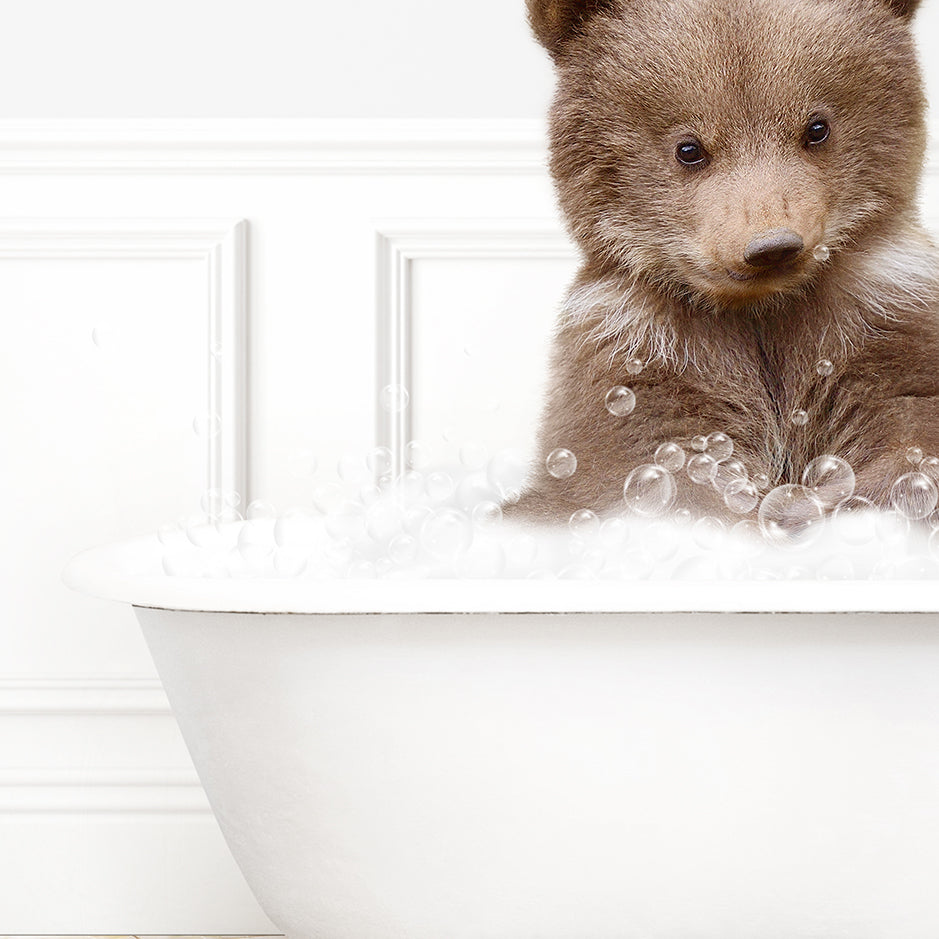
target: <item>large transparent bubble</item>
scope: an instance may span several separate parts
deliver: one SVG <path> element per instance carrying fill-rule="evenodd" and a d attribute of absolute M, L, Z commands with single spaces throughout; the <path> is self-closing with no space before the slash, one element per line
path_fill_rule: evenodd
<path fill-rule="evenodd" d="M 654 517 L 664 515 L 674 502 L 677 492 L 675 480 L 667 470 L 656 464 L 644 464 L 631 471 L 625 480 L 623 492 L 626 505 L 634 514 L 645 517 Z"/>
<path fill-rule="evenodd" d="M 772 489 L 763 499 L 758 512 L 758 518 L 761 531 L 767 541 L 779 547 L 804 546 L 811 543 L 821 532 L 822 508 L 803 485 L 787 484 Z"/>

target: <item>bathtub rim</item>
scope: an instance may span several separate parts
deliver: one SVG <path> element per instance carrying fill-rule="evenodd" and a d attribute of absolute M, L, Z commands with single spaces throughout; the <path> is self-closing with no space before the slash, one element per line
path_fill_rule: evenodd
<path fill-rule="evenodd" d="M 457 580 L 447 579 L 314 581 L 285 578 L 246 579 L 177 577 L 163 574 L 159 567 L 160 545 L 154 536 L 109 543 L 80 552 L 68 564 L 61 575 L 66 586 L 90 596 L 150 608 L 205 612 L 312 614 L 419 614 L 700 613 L 939 613 L 939 582 L 929 580 L 891 581 L 673 581 Z"/>

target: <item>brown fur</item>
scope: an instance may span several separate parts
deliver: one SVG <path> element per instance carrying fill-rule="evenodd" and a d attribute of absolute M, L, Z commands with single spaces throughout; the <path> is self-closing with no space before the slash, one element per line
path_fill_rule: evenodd
<path fill-rule="evenodd" d="M 558 89 L 551 115 L 551 167 L 563 212 L 585 258 L 558 327 L 536 471 L 515 513 L 561 519 L 579 507 L 607 511 L 621 506 L 624 475 L 634 466 L 651 461 L 657 445 L 671 439 L 689 448 L 691 437 L 720 430 L 730 435 L 750 474 L 766 473 L 774 484 L 798 482 L 806 462 L 823 453 L 838 453 L 856 468 L 859 493 L 883 504 L 912 444 L 939 455 L 939 259 L 917 218 L 916 197 L 925 152 L 925 101 L 908 22 L 916 2 L 878 0 L 528 0 L 531 24 L 558 64 Z M 756 278 L 743 253 L 757 235 L 783 228 L 799 233 L 805 245 L 793 267 Z M 557 446 L 573 450 L 579 463 L 572 478 L 557 481 L 544 470 L 545 456 Z M 608 388 L 622 384 L 634 389 L 638 403 L 630 417 L 613 417 L 603 407 Z M 676 146 L 693 135 L 711 156 L 704 167 L 687 167 L 675 159 Z M 681 490 L 699 511 L 722 511 L 720 494 L 690 483 Z M 831 125 L 828 140 L 808 147 L 804 129 L 820 115 Z M 831 377 L 818 376 L 814 364 L 823 357 L 835 363 Z M 641 375 L 629 375 L 624 366 L 634 356 L 646 363 Z M 811 252 L 820 243 L 830 247 L 830 259 L 818 262 Z M 810 414 L 805 427 L 789 420 L 796 407 Z"/>

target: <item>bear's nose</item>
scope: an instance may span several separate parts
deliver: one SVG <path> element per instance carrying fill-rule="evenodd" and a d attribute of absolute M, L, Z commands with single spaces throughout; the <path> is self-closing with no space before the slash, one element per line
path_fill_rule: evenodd
<path fill-rule="evenodd" d="M 803 239 L 795 232 L 787 228 L 783 228 L 761 234 L 752 239 L 744 251 L 744 261 L 752 267 L 769 267 L 779 265 L 791 260 L 802 251 L 804 246 Z"/>

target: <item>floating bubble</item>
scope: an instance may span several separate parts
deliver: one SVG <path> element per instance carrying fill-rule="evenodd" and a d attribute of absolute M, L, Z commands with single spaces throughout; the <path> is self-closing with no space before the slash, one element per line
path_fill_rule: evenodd
<path fill-rule="evenodd" d="M 739 478 L 729 482 L 724 489 L 723 494 L 724 504 L 733 512 L 739 514 L 747 514 L 755 508 L 760 499 L 759 492 L 753 482 L 745 478 Z"/>
<path fill-rule="evenodd" d="M 830 248 L 824 244 L 820 244 L 815 246 L 812 253 L 814 259 L 820 262 L 824 262 L 828 260 L 830 256 Z"/>
<path fill-rule="evenodd" d="M 599 540 L 607 549 L 617 550 L 627 543 L 630 537 L 630 527 L 626 519 L 619 516 L 612 516 L 602 521 L 599 531 Z"/>
<path fill-rule="evenodd" d="M 905 518 L 914 520 L 924 518 L 930 514 L 936 507 L 939 495 L 936 485 L 926 474 L 919 472 L 913 472 L 902 475 L 893 485 L 890 492 L 891 505 Z"/>
<path fill-rule="evenodd" d="M 430 462 L 430 454 L 427 447 L 419 441 L 413 440 L 408 442 L 405 448 L 405 464 L 409 469 L 420 470 L 426 468 Z"/>
<path fill-rule="evenodd" d="M 365 461 L 360 455 L 353 453 L 343 453 L 337 463 L 337 474 L 341 480 L 348 483 L 355 484 L 359 484 L 365 481 L 368 471 Z"/>
<path fill-rule="evenodd" d="M 758 514 L 759 525 L 765 539 L 772 544 L 781 547 L 803 546 L 811 543 L 821 531 L 822 508 L 803 485 L 785 484 L 770 491 L 762 500 Z"/>
<path fill-rule="evenodd" d="M 414 469 L 410 469 L 405 472 L 400 480 L 400 491 L 404 498 L 412 501 L 419 499 L 424 490 L 424 477 L 422 473 Z"/>
<path fill-rule="evenodd" d="M 641 534 L 641 542 L 643 554 L 657 563 L 661 563 L 671 559 L 678 551 L 680 540 L 673 526 L 664 521 L 656 521 L 644 528 Z"/>
<path fill-rule="evenodd" d="M 291 453 L 289 457 L 288 463 L 290 475 L 295 478 L 302 479 L 315 475 L 318 466 L 318 461 L 312 449 L 305 447 L 297 447 Z"/>
<path fill-rule="evenodd" d="M 528 472 L 528 461 L 521 452 L 513 449 L 504 449 L 497 452 L 488 463 L 486 473 L 488 481 L 496 493 L 504 499 L 512 492 L 520 492 Z"/>
<path fill-rule="evenodd" d="M 712 485 L 718 492 L 723 493 L 729 484 L 742 479 L 746 480 L 748 476 L 745 466 L 739 459 L 728 459 L 719 463 L 714 477 L 711 481 Z"/>
<path fill-rule="evenodd" d="M 674 442 L 667 442 L 660 445 L 656 450 L 654 456 L 654 463 L 673 473 L 681 470 L 685 461 L 685 451 L 680 445 Z"/>
<path fill-rule="evenodd" d="M 734 447 L 733 441 L 727 434 L 720 432 L 715 432 L 706 437 L 704 452 L 710 456 L 718 463 L 728 459 L 732 455 Z"/>
<path fill-rule="evenodd" d="M 703 435 L 698 435 L 693 438 L 691 442 L 691 448 L 696 451 L 701 452 L 705 452 L 707 445 L 707 438 Z"/>
<path fill-rule="evenodd" d="M 474 523 L 479 527 L 485 528 L 495 526 L 502 522 L 503 518 L 503 513 L 501 508 L 497 502 L 486 500 L 477 504 L 472 511 L 472 518 Z"/>
<path fill-rule="evenodd" d="M 790 422 L 797 426 L 804 426 L 807 424 L 809 417 L 808 413 L 803 409 L 793 409 L 790 414 Z"/>
<path fill-rule="evenodd" d="M 237 508 L 241 500 L 239 494 L 232 490 L 225 490 L 218 488 L 212 488 L 205 491 L 200 500 L 200 507 L 207 516 L 217 520 L 228 510 Z"/>
<path fill-rule="evenodd" d="M 465 476 L 459 481 L 456 491 L 456 501 L 460 508 L 467 512 L 471 512 L 476 505 L 482 502 L 489 501 L 498 502 L 500 496 L 489 483 L 487 476 L 483 471 L 476 471 Z"/>
<path fill-rule="evenodd" d="M 655 464 L 644 464 L 631 471 L 624 482 L 624 499 L 627 507 L 636 514 L 645 517 L 654 517 L 664 514 L 671 506 L 677 494 L 677 486 L 671 474 L 664 468 Z"/>
<path fill-rule="evenodd" d="M 569 529 L 574 536 L 583 541 L 591 540 L 598 535 L 600 527 L 600 522 L 598 517 L 591 509 L 581 509 L 574 512 L 570 517 L 568 525 Z"/>
<path fill-rule="evenodd" d="M 264 519 L 273 518 L 276 514 L 276 510 L 272 503 L 265 500 L 254 500 L 247 506 L 246 513 L 246 519 Z"/>
<path fill-rule="evenodd" d="M 388 556 L 396 565 L 407 565 L 413 562 L 417 558 L 419 551 L 419 543 L 417 539 L 411 535 L 407 534 L 399 534 L 390 541 L 388 548 Z"/>
<path fill-rule="evenodd" d="M 551 451 L 546 458 L 546 466 L 547 470 L 551 476 L 557 479 L 563 479 L 568 478 L 575 472 L 577 464 L 577 460 L 575 455 L 571 451 L 564 448 L 558 448 Z"/>
<path fill-rule="evenodd" d="M 918 465 L 923 461 L 924 455 L 922 449 L 916 446 L 907 448 L 905 455 L 906 460 L 913 465 Z"/>
<path fill-rule="evenodd" d="M 846 543 L 854 545 L 864 544 L 873 541 L 877 534 L 876 527 L 876 508 L 870 500 L 860 496 L 852 495 L 842 501 L 837 505 L 832 514 L 832 521 L 840 538 Z"/>
<path fill-rule="evenodd" d="M 409 403 L 409 393 L 407 389 L 401 385 L 397 384 L 389 384 L 382 389 L 379 396 L 380 407 L 387 412 L 392 413 L 400 413 L 406 409 Z"/>
<path fill-rule="evenodd" d="M 750 478 L 753 483 L 760 492 L 767 490 L 770 487 L 771 483 L 770 477 L 765 473 L 760 472 L 752 475 Z"/>
<path fill-rule="evenodd" d="M 421 531 L 421 544 L 428 553 L 439 560 L 452 562 L 466 552 L 472 542 L 473 532 L 471 520 L 464 512 L 451 508 L 444 508 L 430 515 L 423 524 Z"/>
<path fill-rule="evenodd" d="M 804 469 L 801 480 L 802 484 L 817 501 L 825 508 L 834 507 L 852 495 L 855 488 L 855 473 L 848 462 L 831 454 L 824 454 L 812 460 Z"/>
<path fill-rule="evenodd" d="M 196 435 L 202 438 L 211 439 L 218 436 L 221 431 L 221 419 L 218 414 L 207 412 L 206 413 L 198 415 L 193 419 L 193 429 Z"/>
<path fill-rule="evenodd" d="M 378 446 L 370 450 L 366 458 L 366 465 L 369 471 L 373 473 L 376 477 L 380 477 L 391 472 L 392 468 L 392 454 L 390 448 L 383 446 Z"/>
<path fill-rule="evenodd" d="M 924 456 L 919 463 L 917 468 L 921 471 L 929 475 L 933 478 L 939 478 L 939 457 L 933 456 Z"/>
<path fill-rule="evenodd" d="M 686 471 L 688 476 L 695 484 L 705 484 L 710 483 L 715 479 L 718 469 L 718 463 L 708 454 L 702 452 L 696 453 L 687 460 Z"/>
<path fill-rule="evenodd" d="M 706 516 L 696 520 L 691 527 L 692 539 L 695 545 L 705 551 L 714 551 L 720 549 L 726 535 L 726 529 L 723 523 L 715 517 Z"/>
<path fill-rule="evenodd" d="M 625 364 L 625 369 L 629 375 L 638 375 L 644 370 L 644 362 L 637 357 L 635 357 L 628 360 Z"/>
<path fill-rule="evenodd" d="M 404 521 L 404 513 L 402 508 L 395 500 L 387 499 L 375 502 L 369 507 L 365 516 L 365 529 L 370 538 L 380 544 L 386 544 L 402 532 Z"/>
<path fill-rule="evenodd" d="M 834 365 L 829 359 L 821 358 L 816 362 L 815 369 L 818 375 L 824 377 L 830 376 L 834 370 Z"/>
<path fill-rule="evenodd" d="M 605 406 L 607 411 L 615 416 L 623 417 L 628 415 L 634 410 L 636 402 L 635 394 L 630 388 L 623 386 L 615 386 L 607 392 L 605 399 Z"/>
<path fill-rule="evenodd" d="M 480 469 L 486 465 L 488 458 L 488 452 L 485 446 L 477 443 L 470 442 L 465 444 L 461 447 L 459 452 L 461 464 L 468 469 L 473 470 Z"/>
<path fill-rule="evenodd" d="M 456 485 L 450 475 L 442 471 L 433 471 L 426 476 L 425 484 L 427 493 L 431 500 L 435 502 L 441 502 L 449 498 L 453 493 Z"/>

